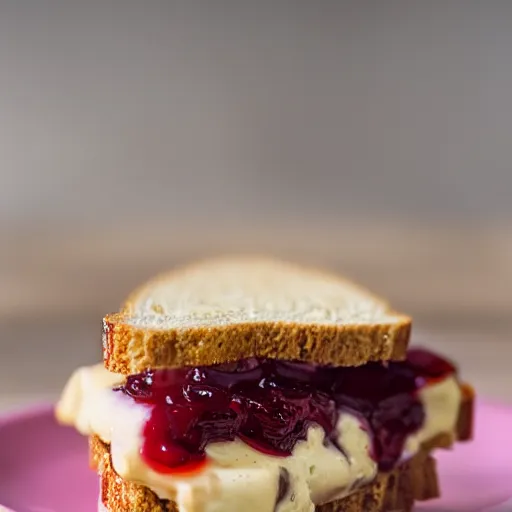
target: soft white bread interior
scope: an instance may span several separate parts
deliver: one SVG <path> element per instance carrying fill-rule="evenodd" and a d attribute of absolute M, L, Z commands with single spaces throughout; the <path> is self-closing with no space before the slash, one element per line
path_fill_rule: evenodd
<path fill-rule="evenodd" d="M 194 364 L 213 364 L 253 356 L 259 356 L 303 360 L 325 364 L 356 365 L 372 360 L 387 360 L 404 356 L 410 334 L 410 317 L 393 312 L 385 301 L 340 277 L 275 260 L 258 258 L 223 258 L 195 264 L 158 277 L 141 287 L 129 296 L 119 313 L 106 316 L 104 320 L 104 359 L 107 367 L 115 372 L 132 373 L 149 367 Z"/>

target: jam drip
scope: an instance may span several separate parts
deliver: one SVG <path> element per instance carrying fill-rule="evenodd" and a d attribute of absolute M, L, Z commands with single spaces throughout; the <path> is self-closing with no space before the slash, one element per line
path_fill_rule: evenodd
<path fill-rule="evenodd" d="M 306 439 L 308 427 L 315 424 L 321 426 L 330 440 L 336 445 L 335 428 L 340 411 L 348 411 L 359 416 L 372 437 L 372 455 L 381 470 L 390 470 L 401 456 L 407 436 L 420 428 L 424 421 L 424 409 L 416 394 L 420 388 L 455 372 L 455 368 L 442 358 L 424 350 L 417 349 L 409 351 L 407 360 L 402 362 L 371 363 L 358 367 L 322 367 L 304 363 L 252 358 L 218 366 L 152 370 L 128 377 L 126 384 L 116 389 L 133 398 L 137 403 L 152 405 L 151 414 L 144 428 L 142 456 L 149 465 L 159 472 L 194 472 L 205 463 L 205 448 L 209 443 L 234 440 L 236 436 L 260 452 L 276 456 L 289 456 L 298 440 Z"/>

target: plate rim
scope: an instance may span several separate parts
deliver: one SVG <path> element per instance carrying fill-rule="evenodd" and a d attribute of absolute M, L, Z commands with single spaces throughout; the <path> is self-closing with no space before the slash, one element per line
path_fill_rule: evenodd
<path fill-rule="evenodd" d="M 40 402 L 35 402 L 32 404 L 26 404 L 0 413 L 0 427 L 13 423 L 30 420 L 34 418 L 54 411 L 55 407 L 55 403 L 50 401 L 42 401 Z"/>

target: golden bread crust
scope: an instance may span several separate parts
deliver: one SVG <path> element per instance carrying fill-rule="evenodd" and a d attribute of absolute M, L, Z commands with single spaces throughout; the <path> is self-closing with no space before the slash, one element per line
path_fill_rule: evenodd
<path fill-rule="evenodd" d="M 105 367 L 110 371 L 127 375 L 140 372 L 149 368 L 206 365 L 235 361 L 249 357 L 265 357 L 344 366 L 356 366 L 372 361 L 403 359 L 410 336 L 411 322 L 406 316 L 400 323 L 359 325 L 335 325 L 264 322 L 226 325 L 210 327 L 192 327 L 184 329 L 159 329 L 130 325 L 124 313 L 106 315 L 103 322 L 103 355 Z"/>
<path fill-rule="evenodd" d="M 254 356 L 298 360 L 315 363 L 353 366 L 372 361 L 404 358 L 411 332 L 411 318 L 393 311 L 385 301 L 337 275 L 265 258 L 221 258 L 189 265 L 156 277 L 133 291 L 117 313 L 106 315 L 103 321 L 103 355 L 106 368 L 116 373 L 133 374 L 149 368 L 217 364 Z M 168 306 L 162 306 L 163 299 Z"/>

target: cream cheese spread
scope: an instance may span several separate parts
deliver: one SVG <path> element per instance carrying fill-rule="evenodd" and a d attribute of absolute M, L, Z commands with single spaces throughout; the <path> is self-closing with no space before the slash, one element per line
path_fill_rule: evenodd
<path fill-rule="evenodd" d="M 239 440 L 227 442 L 211 443 L 206 449 L 208 464 L 198 473 L 191 475 L 164 474 L 154 471 L 145 463 L 140 454 L 143 428 L 151 412 L 151 406 L 136 403 L 124 394 L 113 392 L 111 388 L 123 382 L 124 377 L 109 372 L 101 365 L 79 368 L 71 377 L 57 406 L 56 415 L 61 423 L 73 426 L 84 435 L 96 435 L 110 446 L 113 467 L 122 478 L 149 487 L 161 498 L 175 501 L 181 512 L 226 512 L 243 510 L 249 512 L 313 512 L 315 506 L 341 498 L 374 479 L 377 473 L 377 465 L 370 455 L 371 439 L 356 416 L 345 412 L 340 413 L 336 428 L 336 436 L 342 451 L 325 442 L 324 430 L 318 426 L 310 426 L 306 440 L 297 443 L 290 457 L 277 457 L 261 453 Z M 460 388 L 455 377 L 448 377 L 440 382 L 423 387 L 419 392 L 425 411 L 424 427 L 407 439 L 404 457 L 413 456 L 423 442 L 443 433 L 454 434 L 461 398 Z M 276 506 L 280 477 L 284 470 L 287 474 L 289 483 L 287 493 Z"/>

